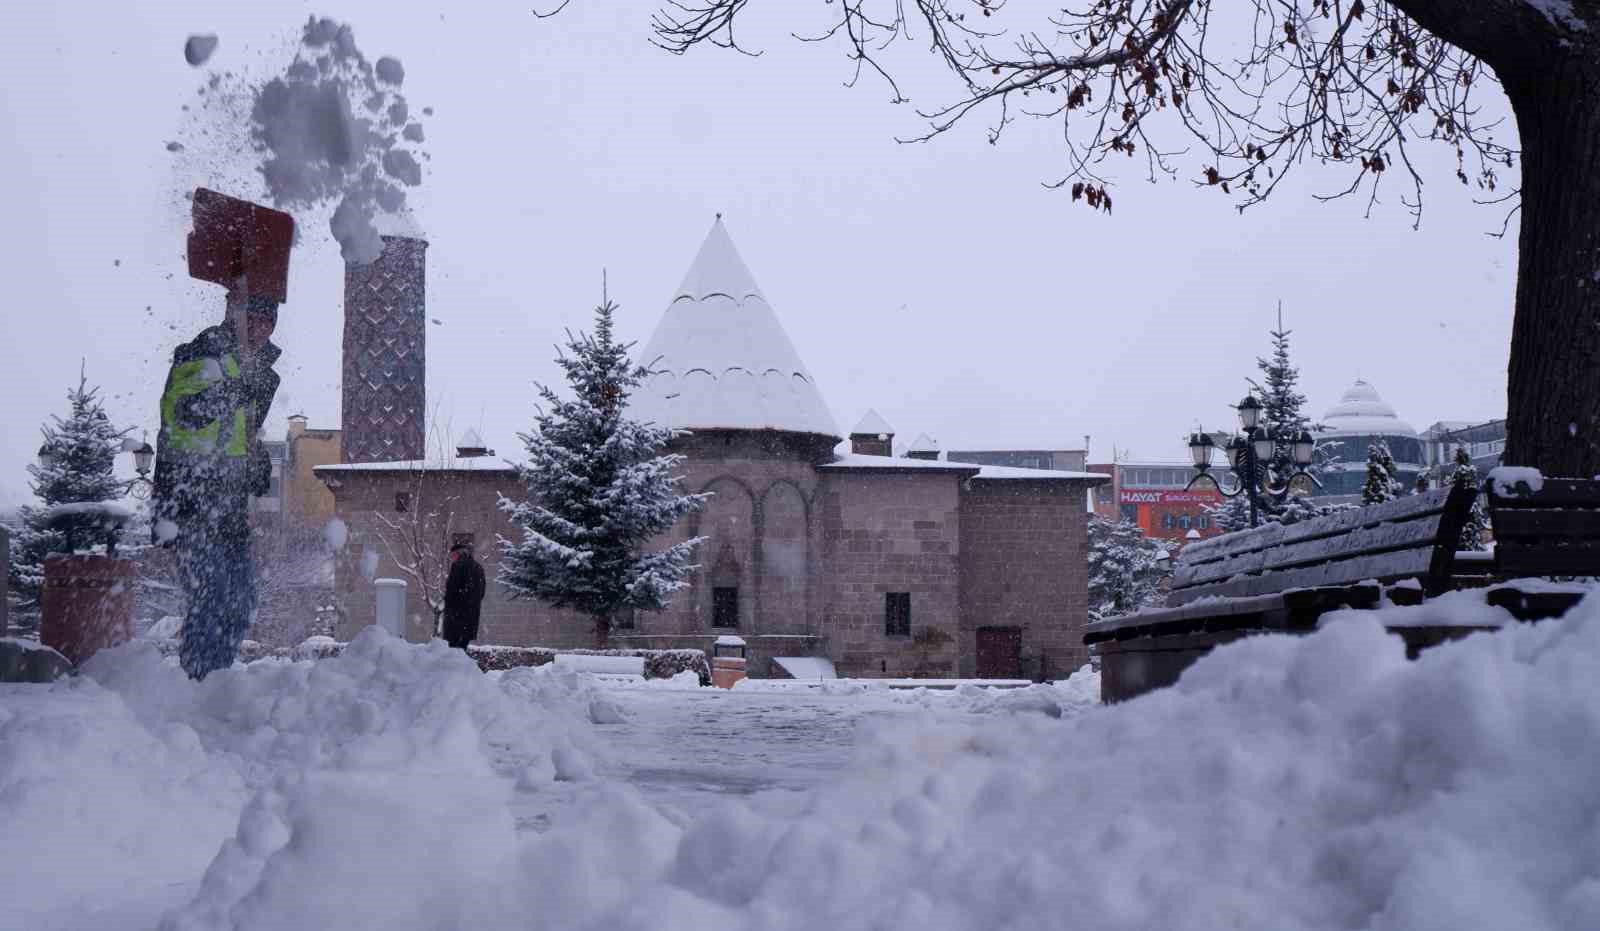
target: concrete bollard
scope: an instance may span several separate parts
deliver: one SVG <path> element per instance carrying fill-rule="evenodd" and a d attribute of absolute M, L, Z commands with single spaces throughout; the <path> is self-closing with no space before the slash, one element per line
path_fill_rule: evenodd
<path fill-rule="evenodd" d="M 404 638 L 406 634 L 406 622 L 405 617 L 407 582 L 403 579 L 380 578 L 374 581 L 376 593 L 376 618 L 378 626 L 398 637 Z"/>

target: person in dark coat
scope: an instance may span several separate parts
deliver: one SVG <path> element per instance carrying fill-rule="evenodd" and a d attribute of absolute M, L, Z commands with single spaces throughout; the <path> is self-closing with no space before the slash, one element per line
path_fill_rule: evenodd
<path fill-rule="evenodd" d="M 277 321 L 278 303 L 274 298 L 248 294 L 242 284 L 228 292 L 226 321 L 201 332 L 195 339 L 176 348 L 160 404 L 161 424 L 154 484 L 154 542 L 175 547 L 180 582 L 187 596 L 188 611 L 181 633 L 179 656 L 181 666 L 194 680 L 232 664 L 256 611 L 255 575 L 250 543 L 249 500 L 270 491 L 271 462 L 258 440 L 259 425 L 272 403 L 281 379 L 272 368 L 281 351 L 269 341 Z"/>
<path fill-rule="evenodd" d="M 443 634 L 450 647 L 466 650 L 471 641 L 478 636 L 481 602 L 485 593 L 485 574 L 480 564 L 474 558 L 470 544 L 457 544 L 450 549 L 452 561 L 445 588 Z"/>

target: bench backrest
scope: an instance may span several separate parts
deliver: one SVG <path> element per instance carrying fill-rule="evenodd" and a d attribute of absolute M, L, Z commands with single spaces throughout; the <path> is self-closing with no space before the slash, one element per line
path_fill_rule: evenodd
<path fill-rule="evenodd" d="M 1493 476 L 1485 483 L 1489 496 L 1490 520 L 1495 540 L 1495 572 L 1504 577 L 1557 576 L 1600 576 L 1600 481 L 1572 479 L 1539 479 L 1532 483 L 1498 480 Z"/>
<path fill-rule="evenodd" d="M 1237 597 L 1280 593 L 1289 589 L 1347 585 L 1371 579 L 1386 583 L 1411 578 L 1422 579 L 1429 592 L 1444 589 L 1457 542 L 1475 494 L 1469 489 L 1441 489 L 1287 525 L 1273 524 L 1192 543 L 1180 552 L 1168 600 L 1169 606 L 1180 606 L 1205 597 Z"/>

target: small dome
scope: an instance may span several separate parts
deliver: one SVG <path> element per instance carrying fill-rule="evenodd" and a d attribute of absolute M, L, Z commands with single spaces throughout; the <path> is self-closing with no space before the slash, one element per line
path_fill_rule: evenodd
<path fill-rule="evenodd" d="M 1328 429 L 1320 436 L 1377 435 L 1414 437 L 1418 434 L 1413 427 L 1399 418 L 1394 408 L 1383 399 L 1371 384 L 1358 379 L 1343 395 L 1338 403 L 1328 409 L 1321 421 Z"/>

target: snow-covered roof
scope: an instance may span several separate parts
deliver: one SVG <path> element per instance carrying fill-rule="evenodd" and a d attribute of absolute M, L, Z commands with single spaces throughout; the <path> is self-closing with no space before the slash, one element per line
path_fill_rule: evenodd
<path fill-rule="evenodd" d="M 843 438 L 812 377 L 739 254 L 719 217 L 714 223 L 684 279 L 638 359 L 656 372 L 630 398 L 630 416 L 677 429 L 772 429 Z"/>
<path fill-rule="evenodd" d="M 1103 473 L 1079 472 L 981 465 L 941 460 L 929 460 L 848 453 L 837 455 L 833 462 L 818 466 L 819 470 L 894 471 L 921 471 L 944 472 L 982 479 L 1011 480 L 1075 480 L 1102 483 L 1110 480 L 1110 476 Z"/>
<path fill-rule="evenodd" d="M 858 424 L 851 431 L 851 436 L 864 435 L 876 436 L 881 435 L 891 435 L 895 432 L 893 427 L 874 409 L 869 409 Z"/>
<path fill-rule="evenodd" d="M 458 471 L 511 472 L 516 471 L 512 465 L 500 459 L 489 457 L 467 457 L 448 460 L 437 459 L 333 464 L 315 466 L 313 472 L 318 473 L 357 472 L 434 471 Z"/>
<path fill-rule="evenodd" d="M 780 666 L 796 680 L 813 680 L 838 679 L 837 672 L 831 660 L 820 657 L 775 657 L 771 660 Z"/>
<path fill-rule="evenodd" d="M 975 475 L 981 468 L 975 464 L 897 457 L 868 455 L 853 453 L 836 454 L 833 462 L 817 466 L 824 470 L 896 470 L 946 472 L 956 474 Z"/>
<path fill-rule="evenodd" d="M 939 444 L 935 439 L 926 433 L 919 433 L 908 449 L 909 452 L 937 452 L 939 449 Z"/>
<path fill-rule="evenodd" d="M 1362 380 L 1358 380 L 1344 394 L 1338 403 L 1329 409 L 1321 420 L 1328 429 L 1318 438 L 1329 438 L 1342 436 L 1393 435 L 1416 437 L 1416 430 L 1398 417 L 1393 407 L 1383 400 L 1372 385 Z"/>

